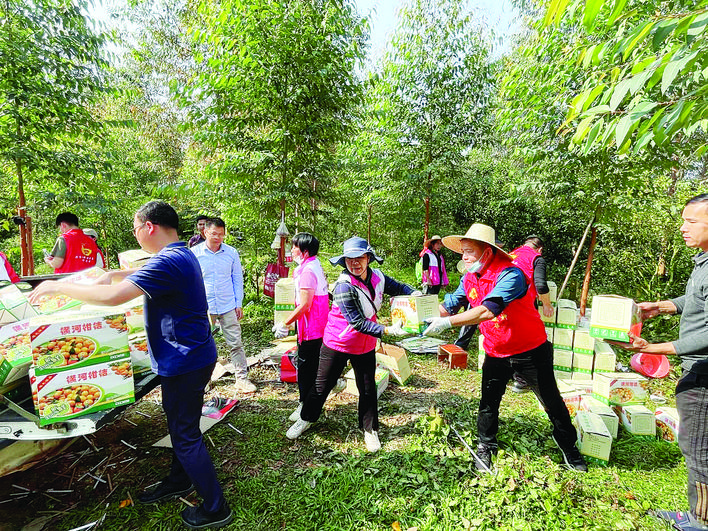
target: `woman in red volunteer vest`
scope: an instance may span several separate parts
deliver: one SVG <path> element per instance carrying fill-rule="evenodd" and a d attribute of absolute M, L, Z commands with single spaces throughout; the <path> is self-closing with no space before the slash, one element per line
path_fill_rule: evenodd
<path fill-rule="evenodd" d="M 561 451 L 565 464 L 577 470 L 587 471 L 587 465 L 575 445 L 577 438 L 569 413 L 558 390 L 554 375 L 552 346 L 547 339 L 544 326 L 534 305 L 534 297 L 523 271 L 512 264 L 511 257 L 495 244 L 495 230 L 484 224 L 473 224 L 465 235 L 453 235 L 443 238 L 443 245 L 462 255 L 467 271 L 464 277 L 465 294 L 470 303 L 470 309 L 450 317 L 441 305 L 441 313 L 446 316 L 433 319 L 423 335 L 435 334 L 453 326 L 477 324 L 484 338 L 483 345 L 486 354 L 482 370 L 482 386 L 477 425 L 479 438 L 476 465 L 479 470 L 490 471 L 492 457 L 498 449 L 497 437 L 500 402 L 510 379 L 515 371 L 524 378 L 544 406 L 553 427 L 553 437 Z"/>
<path fill-rule="evenodd" d="M 442 245 L 442 240 L 440 236 L 436 235 L 429 239 L 420 254 L 422 261 L 422 283 L 424 287 L 424 292 L 428 294 L 438 294 L 443 286 L 447 286 L 449 282 L 447 276 L 444 258 L 440 252 Z"/>
<path fill-rule="evenodd" d="M 96 242 L 79 228 L 79 221 L 76 215 L 69 212 L 58 214 L 55 224 L 61 233 L 51 251 L 44 261 L 54 268 L 54 273 L 70 273 L 85 270 L 96 265 L 99 252 Z"/>
<path fill-rule="evenodd" d="M 359 426 L 364 432 L 365 445 L 369 452 L 379 451 L 377 389 L 375 379 L 376 360 L 375 349 L 377 341 L 383 334 L 394 335 L 406 335 L 399 321 L 392 326 L 385 326 L 377 322 L 377 313 L 381 306 L 384 293 L 393 296 L 398 295 L 421 294 L 409 286 L 398 282 L 378 270 L 370 267 L 372 261 L 383 262 L 366 240 L 358 237 L 353 237 L 343 242 L 343 255 L 330 259 L 331 265 L 338 265 L 345 268 L 337 280 L 334 290 L 334 300 L 327 319 L 315 382 L 303 404 L 299 418 L 285 434 L 290 439 L 296 439 L 319 418 L 326 399 L 349 360 L 354 371 L 359 397 L 358 408 Z"/>

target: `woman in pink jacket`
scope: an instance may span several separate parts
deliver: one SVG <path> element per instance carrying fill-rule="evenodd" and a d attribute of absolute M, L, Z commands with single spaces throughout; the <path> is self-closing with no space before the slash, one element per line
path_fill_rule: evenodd
<path fill-rule="evenodd" d="M 390 296 L 416 294 L 410 286 L 398 282 L 369 265 L 373 262 L 382 262 L 367 241 L 358 237 L 352 237 L 343 243 L 343 255 L 330 259 L 331 263 L 345 268 L 335 284 L 334 299 L 326 324 L 315 382 L 305 400 L 298 419 L 287 432 L 286 437 L 296 439 L 318 419 L 328 394 L 334 387 L 348 360 L 352 365 L 359 394 L 359 427 L 363 429 L 367 451 L 377 452 L 381 447 L 378 436 L 377 390 L 375 380 L 375 350 L 377 339 L 384 334 L 395 335 L 406 335 L 399 322 L 388 328 L 377 322 L 377 313 L 381 306 L 384 293 Z"/>

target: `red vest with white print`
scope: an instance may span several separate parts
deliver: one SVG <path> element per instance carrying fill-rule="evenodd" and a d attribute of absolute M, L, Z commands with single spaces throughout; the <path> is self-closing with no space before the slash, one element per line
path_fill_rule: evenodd
<path fill-rule="evenodd" d="M 90 237 L 84 234 L 82 230 L 78 229 L 72 229 L 60 236 L 66 241 L 66 252 L 62 266 L 55 269 L 55 273 L 68 273 L 81 271 L 92 267 L 96 265 L 96 258 L 99 251 L 95 241 Z"/>
<path fill-rule="evenodd" d="M 328 347 L 334 350 L 351 354 L 362 354 L 375 349 L 377 338 L 357 331 L 345 319 L 335 301 L 329 313 L 323 339 L 323 343 Z M 347 282 L 353 285 L 358 293 L 360 304 L 364 311 L 364 316 L 373 322 L 377 322 L 376 314 L 382 305 L 385 282 L 383 273 L 377 269 L 372 269 L 372 283 L 375 294 L 374 298 L 370 299 L 370 291 L 360 280 L 343 271 L 336 283 Z"/>
<path fill-rule="evenodd" d="M 537 251 L 528 246 L 524 245 L 508 253 L 512 258 L 512 263 L 521 269 L 523 272 L 529 285 L 529 289 L 533 294 L 534 301 L 538 296 L 538 294 L 533 279 L 534 262 L 537 257 L 542 256 Z"/>
<path fill-rule="evenodd" d="M 544 326 L 539 314 L 534 305 L 534 296 L 528 289 L 524 296 L 509 303 L 501 314 L 490 320 L 485 321 L 479 324 L 479 328 L 484 337 L 483 347 L 487 355 L 499 358 L 508 357 L 528 351 L 538 347 L 546 341 L 547 337 Z M 480 277 L 476 274 L 466 273 L 464 280 L 464 287 L 466 295 L 472 307 L 479 306 L 493 289 L 500 274 L 506 269 L 513 266 L 512 262 L 498 253 Z"/>

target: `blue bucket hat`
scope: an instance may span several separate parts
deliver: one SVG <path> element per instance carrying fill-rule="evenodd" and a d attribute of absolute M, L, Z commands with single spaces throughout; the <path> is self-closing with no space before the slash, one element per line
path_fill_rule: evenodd
<path fill-rule="evenodd" d="M 328 259 L 333 266 L 338 265 L 342 267 L 346 267 L 345 258 L 354 258 L 359 257 L 365 254 L 369 255 L 370 262 L 374 260 L 379 263 L 383 263 L 383 258 L 377 256 L 370 244 L 365 239 L 358 237 L 351 237 L 343 243 L 343 251 L 342 255 Z"/>

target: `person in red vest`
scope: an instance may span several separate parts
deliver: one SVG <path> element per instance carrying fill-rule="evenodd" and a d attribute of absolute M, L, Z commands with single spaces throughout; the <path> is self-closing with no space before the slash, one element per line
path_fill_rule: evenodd
<path fill-rule="evenodd" d="M 79 228 L 79 221 L 76 215 L 69 212 L 58 214 L 55 223 L 60 233 L 52 250 L 45 258 L 45 262 L 54 268 L 54 273 L 70 273 L 84 270 L 97 265 L 97 259 L 99 252 L 96 242 Z"/>
<path fill-rule="evenodd" d="M 577 435 L 557 386 L 553 371 L 553 352 L 539 314 L 534 305 L 534 295 L 522 270 L 513 264 L 510 256 L 496 245 L 494 228 L 481 224 L 473 224 L 465 235 L 453 235 L 443 238 L 443 244 L 453 251 L 461 254 L 467 270 L 464 277 L 464 293 L 470 304 L 470 309 L 450 317 L 442 306 L 441 317 L 433 318 L 423 335 L 437 334 L 453 326 L 478 325 L 484 339 L 483 346 L 486 354 L 482 369 L 482 386 L 477 425 L 479 438 L 475 466 L 482 471 L 490 471 L 492 457 L 498 450 L 497 438 L 500 401 L 514 372 L 520 374 L 539 398 L 553 426 L 552 436 L 561 451 L 565 464 L 575 470 L 587 472 L 587 465 L 576 447 Z"/>
<path fill-rule="evenodd" d="M 550 293 L 546 277 L 546 262 L 542 256 L 543 246 L 543 242 L 539 236 L 535 235 L 530 235 L 525 239 L 524 244 L 510 252 L 513 264 L 517 266 L 523 271 L 529 285 L 529 289 L 534 295 L 534 301 L 541 301 L 543 314 L 547 317 L 553 316 L 553 308 L 551 304 Z M 511 390 L 518 393 L 528 390 L 528 385 L 518 374 L 514 374 L 514 382 Z"/>

